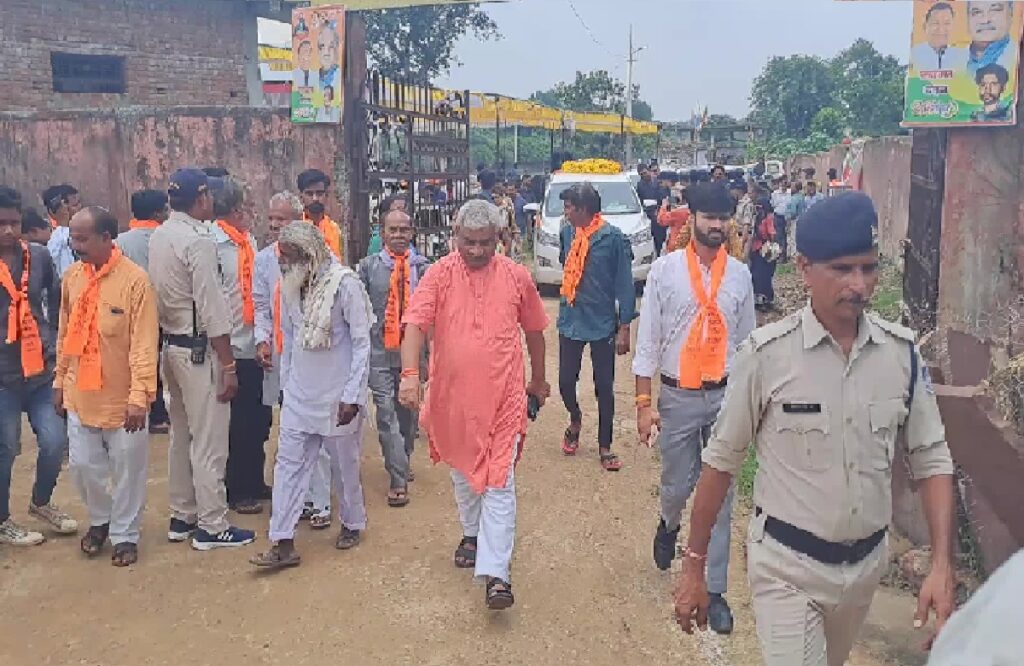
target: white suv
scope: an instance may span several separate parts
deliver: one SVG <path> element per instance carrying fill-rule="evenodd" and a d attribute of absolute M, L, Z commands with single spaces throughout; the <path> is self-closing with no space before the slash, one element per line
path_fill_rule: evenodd
<path fill-rule="evenodd" d="M 640 283 L 645 281 L 655 257 L 655 250 L 650 229 L 650 219 L 645 215 L 633 183 L 627 173 L 609 175 L 589 174 L 557 173 L 552 175 L 542 205 L 533 204 L 527 208 L 538 213 L 534 231 L 534 278 L 539 285 L 561 285 L 563 270 L 559 260 L 560 250 L 560 230 L 565 223 L 563 204 L 560 198 L 561 193 L 578 183 L 588 182 L 594 186 L 601 196 L 603 217 L 605 221 L 619 228 L 630 241 L 633 254 L 632 270 L 634 282 Z"/>

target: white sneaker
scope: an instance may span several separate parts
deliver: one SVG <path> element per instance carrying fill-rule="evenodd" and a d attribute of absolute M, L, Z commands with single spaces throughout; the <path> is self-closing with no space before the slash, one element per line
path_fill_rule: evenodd
<path fill-rule="evenodd" d="M 41 544 L 45 539 L 44 535 L 38 532 L 29 531 L 14 522 L 9 518 L 0 525 L 0 543 L 16 546 L 32 546 Z"/>
<path fill-rule="evenodd" d="M 36 506 L 30 502 L 29 507 L 29 514 L 34 516 L 46 522 L 59 534 L 67 535 L 76 533 L 78 529 L 78 522 L 72 518 L 58 507 L 52 503 L 42 506 Z"/>

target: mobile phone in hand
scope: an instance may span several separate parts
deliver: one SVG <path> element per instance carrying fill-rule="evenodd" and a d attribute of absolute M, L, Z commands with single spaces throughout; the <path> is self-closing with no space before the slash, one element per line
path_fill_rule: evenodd
<path fill-rule="evenodd" d="M 536 421 L 541 407 L 539 399 L 536 396 L 528 395 L 528 407 L 527 411 L 528 417 L 531 421 Z"/>

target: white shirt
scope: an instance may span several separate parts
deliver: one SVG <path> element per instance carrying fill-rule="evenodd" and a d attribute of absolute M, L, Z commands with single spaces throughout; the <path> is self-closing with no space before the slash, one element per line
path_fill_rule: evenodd
<path fill-rule="evenodd" d="M 911 65 L 917 72 L 943 70 L 954 70 L 959 72 L 966 68 L 968 57 L 968 49 L 958 47 L 946 47 L 941 53 L 935 50 L 932 46 L 925 42 L 913 47 L 911 57 Z M 937 81 L 941 85 L 943 81 Z"/>
<path fill-rule="evenodd" d="M 659 372 L 673 378 L 678 378 L 681 354 L 700 305 L 691 288 L 685 250 L 678 250 L 656 260 L 649 273 L 640 309 L 636 351 L 633 360 L 633 371 L 636 376 L 652 378 Z M 729 342 L 726 361 L 726 375 L 729 372 L 736 349 L 756 327 L 756 319 L 751 275 L 746 265 L 729 256 L 717 299 L 718 304 L 726 323 Z M 710 269 L 700 264 L 705 289 L 710 289 Z"/>
<path fill-rule="evenodd" d="M 218 265 L 222 288 L 229 307 L 232 324 L 231 341 L 235 358 L 244 359 L 255 359 L 255 349 L 254 326 L 245 324 L 243 318 L 243 300 L 241 287 L 238 275 L 238 258 L 239 250 L 225 232 L 219 226 L 213 225 L 212 230 L 216 242 Z M 255 256 L 256 244 L 252 235 L 248 234 L 248 240 Z M 253 271 L 255 272 L 255 259 Z"/>
<path fill-rule="evenodd" d="M 347 426 L 337 426 L 339 404 L 357 404 L 365 415 L 369 371 L 371 312 L 364 287 L 356 274 L 350 270 L 338 288 L 332 310 L 331 345 L 329 349 L 307 350 L 301 344 L 303 317 L 299 303 L 289 302 L 286 294 L 282 294 L 282 327 L 284 335 L 284 352 L 281 361 L 281 384 L 284 394 L 279 427 L 322 436 L 335 436 L 354 433 L 358 425 L 356 418 Z"/>
<path fill-rule="evenodd" d="M 967 604 L 953 615 L 942 631 L 931 651 L 928 666 L 995 666 L 1019 664 L 1024 653 L 1024 607 L 1020 604 L 1024 594 L 1024 549 L 1001 566 L 973 596 Z"/>
<path fill-rule="evenodd" d="M 772 193 L 771 200 L 773 208 L 775 214 L 784 216 L 790 201 L 791 194 L 783 188 Z"/>
<path fill-rule="evenodd" d="M 47 248 L 52 258 L 55 269 L 59 277 L 62 278 L 64 273 L 76 260 L 70 245 L 70 231 L 68 226 L 59 226 L 53 230 L 50 238 L 47 244 Z"/>
<path fill-rule="evenodd" d="M 274 340 L 273 313 L 275 287 L 281 276 L 275 243 L 256 253 L 253 283 L 253 295 L 255 314 L 255 324 L 254 331 L 256 344 L 263 342 L 270 344 L 272 354 L 276 356 Z M 264 370 L 264 379 L 263 388 L 264 404 L 275 406 L 280 389 L 279 372 L 280 359 L 273 358 L 274 368 Z"/>

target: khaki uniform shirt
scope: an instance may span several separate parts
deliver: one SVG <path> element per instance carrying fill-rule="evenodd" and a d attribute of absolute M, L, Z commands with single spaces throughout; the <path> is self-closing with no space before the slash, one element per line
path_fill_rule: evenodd
<path fill-rule="evenodd" d="M 154 230 L 150 241 L 149 272 L 157 297 L 160 325 L 164 333 L 170 335 L 193 335 L 193 303 L 195 306 L 197 330 L 211 338 L 230 334 L 232 330 L 230 311 L 223 293 L 218 272 L 217 253 L 213 235 L 208 225 L 176 210 L 160 227 Z"/>
<path fill-rule="evenodd" d="M 126 258 L 122 258 L 99 283 L 99 296 L 96 316 L 100 337 L 100 357 L 102 389 L 94 391 L 81 391 L 77 387 L 78 358 L 71 358 L 60 353 L 75 303 L 90 282 L 83 263 L 77 261 L 66 271 L 62 289 L 58 346 L 58 358 L 54 387 L 64 390 L 64 408 L 77 414 L 82 424 L 94 428 L 111 429 L 123 427 L 127 404 L 147 409 L 156 396 L 158 343 L 157 312 L 153 291 L 146 272 Z"/>
<path fill-rule="evenodd" d="M 730 375 L 726 398 L 702 461 L 713 468 L 736 475 L 753 441 L 759 465 L 754 488 L 755 503 L 769 515 L 835 543 L 863 539 L 888 526 L 892 515 L 891 470 L 898 441 L 915 480 L 954 472 L 934 393 L 922 362 L 912 404 L 908 408 L 913 332 L 869 313 L 862 317 L 858 335 L 848 359 L 808 306 L 797 313 L 755 331 L 742 346 Z"/>

